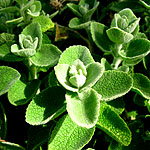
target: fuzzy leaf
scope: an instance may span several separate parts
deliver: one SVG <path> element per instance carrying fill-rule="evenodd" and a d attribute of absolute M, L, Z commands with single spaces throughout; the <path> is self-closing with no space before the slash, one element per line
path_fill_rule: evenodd
<path fill-rule="evenodd" d="M 34 80 L 29 83 L 25 83 L 20 80 L 19 80 L 9 89 L 8 94 L 8 99 L 10 103 L 16 106 L 21 105 L 23 105 L 27 103 L 36 93 L 40 85 L 40 81 L 38 80 Z"/>
<path fill-rule="evenodd" d="M 127 43 L 133 39 L 133 35 L 120 29 L 116 27 L 111 27 L 113 28 L 108 29 L 106 32 L 110 40 L 115 43 L 120 44 Z"/>
<path fill-rule="evenodd" d="M 78 125 L 82 127 L 90 128 L 94 126 L 95 126 L 96 123 L 98 119 L 100 107 L 100 101 L 101 95 L 99 95 L 96 91 L 92 89 L 87 89 L 89 90 L 82 91 L 81 93 L 77 93 L 69 92 L 66 94 L 67 108 L 68 113 L 72 120 Z"/>
<path fill-rule="evenodd" d="M 89 129 L 81 127 L 75 124 L 68 115 L 63 117 L 57 122 L 56 126 L 53 131 L 48 145 L 48 150 L 78 150 L 80 149 L 90 141 L 94 133 L 95 129 L 96 128 L 91 128 Z"/>
<path fill-rule="evenodd" d="M 42 33 L 43 32 L 45 32 L 50 29 L 54 28 L 54 24 L 50 18 L 46 16 L 39 16 L 35 18 L 34 18 L 33 22 L 38 22 L 41 26 Z"/>
<path fill-rule="evenodd" d="M 5 139 L 6 138 L 7 128 L 7 120 L 5 111 L 3 106 L 0 102 L 0 135 L 1 139 Z"/>
<path fill-rule="evenodd" d="M 31 61 L 35 66 L 39 66 L 44 67 L 48 66 L 52 67 L 52 66 L 56 65 L 59 59 L 61 52 L 57 47 L 51 44 L 43 44 L 38 52 L 32 57 L 31 56 Z"/>
<path fill-rule="evenodd" d="M 71 28 L 78 29 L 84 29 L 88 27 L 90 25 L 91 21 L 85 22 L 81 21 L 83 20 L 76 17 L 72 19 L 71 19 L 69 23 L 69 27 Z"/>
<path fill-rule="evenodd" d="M 97 123 L 97 127 L 104 131 L 105 132 L 111 137 L 115 140 L 126 146 L 128 146 L 130 144 L 131 140 L 131 132 L 127 125 L 124 121 L 118 114 L 111 110 L 111 107 L 104 102 L 102 102 L 100 106 L 100 112 L 99 119 Z"/>
<path fill-rule="evenodd" d="M 24 34 L 26 36 L 30 35 L 32 38 L 33 39 L 38 38 L 38 44 L 37 49 L 38 51 L 41 46 L 42 42 L 42 32 L 40 24 L 38 22 L 34 22 L 25 27 L 21 33 L 22 34 Z"/>
<path fill-rule="evenodd" d="M 6 61 L 9 62 L 21 61 L 24 59 L 22 58 L 17 56 L 11 53 L 11 47 L 6 44 L 2 44 L 1 46 L 0 44 L 0 60 Z"/>
<path fill-rule="evenodd" d="M 0 149 L 3 150 L 24 150 L 26 149 L 21 146 L 20 145 L 8 142 L 4 142 L 0 141 Z"/>
<path fill-rule="evenodd" d="M 30 103 L 27 109 L 26 114 L 26 122 L 32 125 L 39 125 L 44 124 L 51 120 L 55 117 L 59 116 L 60 114 L 66 110 L 65 107 L 64 100 L 65 102 L 65 91 L 61 89 L 63 88 L 57 87 L 53 87 L 44 90 L 35 97 L 33 99 Z"/>
<path fill-rule="evenodd" d="M 132 77 L 133 79 L 133 85 L 132 89 L 134 90 L 145 98 L 148 99 L 150 99 L 150 91 L 149 93 L 150 89 L 150 80 L 144 75 L 139 73 L 135 73 L 135 75 L 134 73 Z"/>
<path fill-rule="evenodd" d="M 14 36 L 16 35 L 12 34 L 6 33 L 1 33 L 0 36 L 0 45 L 5 43 L 12 42 L 14 40 Z"/>
<path fill-rule="evenodd" d="M 131 65 L 135 65 L 136 64 L 140 61 L 147 55 L 150 53 L 150 41 L 146 39 L 135 39 L 131 41 L 127 47 L 127 48 L 124 52 L 123 50 L 119 52 L 120 55 L 125 62 L 125 64 Z"/>
<path fill-rule="evenodd" d="M 102 100 L 108 101 L 111 100 L 115 99 L 124 95 L 129 92 L 132 86 L 132 79 L 127 73 L 120 71 L 110 70 L 112 71 L 105 71 L 102 76 L 99 80 L 93 87 L 93 89 L 95 89 L 98 93 L 102 95 Z"/>
<path fill-rule="evenodd" d="M 90 63 L 94 62 L 94 59 L 93 59 L 91 54 L 88 48 L 84 46 L 78 45 L 74 45 L 76 46 L 71 46 L 64 51 L 61 56 L 59 60 L 59 63 L 57 64 L 68 64 L 70 67 L 74 62 L 75 60 L 79 59 L 83 62 L 85 66 Z"/>
<path fill-rule="evenodd" d="M 16 70 L 10 67 L 4 66 L 0 66 L 0 95 L 1 95 L 7 92 L 12 85 L 15 84 L 16 81 L 19 80 L 20 76 L 19 72 Z"/>
<path fill-rule="evenodd" d="M 92 22 L 91 25 L 91 32 L 93 41 L 94 41 L 98 48 L 100 48 L 102 51 L 107 52 L 111 52 L 111 48 L 114 44 L 108 37 L 106 33 L 106 31 L 108 28 L 104 25 L 100 23 L 96 22 Z"/>

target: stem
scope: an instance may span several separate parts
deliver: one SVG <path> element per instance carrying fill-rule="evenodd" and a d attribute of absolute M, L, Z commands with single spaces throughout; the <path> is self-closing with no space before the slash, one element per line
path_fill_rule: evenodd
<path fill-rule="evenodd" d="M 122 59 L 118 57 L 117 59 L 115 56 L 113 61 L 112 66 L 114 69 L 118 69 L 118 68 L 122 61 Z"/>

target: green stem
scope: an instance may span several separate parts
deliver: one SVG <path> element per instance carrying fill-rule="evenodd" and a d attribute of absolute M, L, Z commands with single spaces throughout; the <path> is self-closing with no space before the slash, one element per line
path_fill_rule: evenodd
<path fill-rule="evenodd" d="M 118 57 L 117 59 L 115 56 L 113 61 L 112 66 L 114 69 L 118 69 L 118 68 L 122 61 L 122 59 Z"/>

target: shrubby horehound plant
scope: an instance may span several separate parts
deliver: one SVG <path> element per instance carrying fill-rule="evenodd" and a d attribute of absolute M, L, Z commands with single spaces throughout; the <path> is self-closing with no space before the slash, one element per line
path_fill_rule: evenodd
<path fill-rule="evenodd" d="M 61 6 L 59 12 L 57 11 L 51 14 L 46 14 L 42 8 L 49 7 L 52 2 L 47 6 L 45 2 L 36 0 L 5 0 L 0 0 L 0 26 L 0 60 L 0 98 L 8 100 L 10 104 L 19 107 L 26 108 L 25 121 L 31 126 L 29 130 L 28 137 L 26 141 L 26 145 L 16 144 L 12 141 L 7 141 L 7 110 L 3 99 L 0 103 L 0 149 L 19 150 L 45 150 L 45 144 L 48 150 L 63 150 L 96 149 L 96 144 L 101 143 L 100 138 L 107 145 L 106 148 L 98 147 L 104 149 L 108 148 L 110 150 L 135 149 L 142 145 L 147 146 L 147 141 L 149 141 L 150 130 L 145 131 L 142 119 L 150 118 L 150 80 L 144 73 L 135 73 L 134 68 L 139 65 L 144 64 L 143 69 L 148 70 L 149 64 L 150 42 L 145 33 L 140 32 L 140 22 L 141 18 L 136 16 L 130 8 L 124 8 L 114 14 L 109 27 L 93 19 L 94 14 L 98 14 L 100 2 L 96 0 L 85 0 L 68 2 L 66 1 L 52 1 L 57 7 Z M 70 37 L 64 32 L 72 32 L 80 37 L 83 41 L 87 43 L 88 47 L 78 44 L 71 45 L 66 48 L 59 43 L 60 41 L 53 41 L 58 34 L 64 41 L 63 36 Z M 73 17 L 69 22 L 69 27 L 58 25 L 55 29 L 55 24 L 51 19 L 59 15 L 63 14 L 66 10 L 72 11 L 77 17 Z M 146 110 L 146 114 L 139 115 L 137 110 L 128 111 L 129 96 L 133 104 L 138 105 Z M 128 4 L 128 2 L 111 3 L 113 9 L 121 7 L 124 3 Z M 88 36 L 88 39 L 77 31 L 85 29 Z M 140 0 L 141 7 L 149 8 L 149 6 L 145 1 Z M 99 57 L 98 49 L 103 55 Z M 64 30 L 61 36 L 61 26 Z M 65 5 L 63 10 L 62 2 Z M 136 140 L 137 137 L 143 140 Z M 17 32 L 13 31 L 17 28 Z M 56 35 L 54 34 L 56 29 Z"/>

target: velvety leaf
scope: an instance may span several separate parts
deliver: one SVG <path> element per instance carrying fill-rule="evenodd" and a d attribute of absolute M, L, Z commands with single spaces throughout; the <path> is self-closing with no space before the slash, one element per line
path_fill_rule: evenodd
<path fill-rule="evenodd" d="M 65 98 L 65 92 L 62 88 L 58 87 L 53 87 L 44 90 L 37 95 L 33 99 L 30 103 L 27 109 L 26 114 L 26 122 L 32 125 L 37 125 L 44 124 L 58 116 L 66 110 L 65 107 L 65 102 L 64 104 Z"/>
<path fill-rule="evenodd" d="M 99 119 L 97 123 L 97 127 L 104 131 L 105 132 L 111 137 L 118 142 L 126 146 L 128 146 L 130 143 L 132 138 L 131 137 L 131 132 L 127 125 L 124 121 L 118 114 L 113 111 L 112 111 L 111 107 L 104 102 L 102 102 L 100 106 L 100 112 Z"/>
<path fill-rule="evenodd" d="M 81 21 L 83 20 L 76 17 L 72 19 L 71 19 L 69 23 L 69 27 L 71 28 L 78 29 L 84 29 L 88 27 L 90 25 L 91 21 L 85 22 Z"/>
<path fill-rule="evenodd" d="M 1 95 L 7 92 L 12 85 L 15 84 L 16 81 L 19 80 L 20 76 L 19 72 L 16 70 L 10 67 L 4 66 L 0 66 L 0 95 Z"/>
<path fill-rule="evenodd" d="M 3 106 L 0 102 L 0 135 L 1 139 L 5 139 L 7 131 L 7 120 L 5 111 Z"/>
<path fill-rule="evenodd" d="M 6 142 L 0 141 L 0 149 L 3 150 L 24 150 L 26 149 L 21 146 L 20 145 L 8 142 Z"/>
<path fill-rule="evenodd" d="M 87 73 L 86 80 L 86 81 L 82 88 L 92 87 L 99 79 L 102 75 L 104 71 L 104 70 L 103 66 L 99 63 L 97 62 L 93 62 L 95 63 L 92 63 L 86 66 Z"/>
<path fill-rule="evenodd" d="M 48 83 L 49 87 L 52 87 L 59 86 L 59 84 L 54 71 L 53 69 L 52 72 L 51 71 L 48 77 Z"/>
<path fill-rule="evenodd" d="M 115 43 L 120 44 L 127 43 L 131 40 L 133 39 L 133 35 L 120 29 L 116 27 L 111 27 L 113 28 L 108 29 L 106 32 L 110 40 Z"/>
<path fill-rule="evenodd" d="M 30 57 L 34 55 L 35 55 L 36 51 L 35 49 L 29 49 L 31 48 L 25 49 L 19 49 L 18 45 L 17 44 L 13 44 L 11 47 L 11 52 L 15 55 L 25 57 Z"/>
<path fill-rule="evenodd" d="M 139 73 L 135 73 L 135 75 L 134 73 L 132 77 L 133 79 L 133 85 L 132 89 L 134 90 L 143 96 L 144 98 L 149 99 L 150 99 L 150 91 L 149 93 L 150 89 L 150 82 L 149 78 L 144 75 Z"/>
<path fill-rule="evenodd" d="M 0 36 L 0 45 L 5 43 L 12 42 L 14 40 L 14 36 L 16 35 L 12 34 L 6 33 L 1 33 Z"/>
<path fill-rule="evenodd" d="M 40 47 L 42 43 L 42 32 L 40 24 L 38 22 L 34 22 L 25 27 L 21 33 L 22 34 L 26 35 L 25 36 L 29 35 L 33 38 L 31 39 L 35 39 L 37 36 L 38 40 L 38 44 L 37 49 L 39 50 Z"/>
<path fill-rule="evenodd" d="M 101 59 L 101 64 L 104 68 L 105 71 L 110 70 L 112 70 L 112 67 L 110 63 L 104 58 Z"/>
<path fill-rule="evenodd" d="M 147 99 L 140 95 L 136 93 L 133 99 L 133 101 L 136 105 L 141 106 L 146 106 L 147 104 Z"/>
<path fill-rule="evenodd" d="M 105 71 L 102 76 L 99 80 L 93 87 L 98 93 L 102 95 L 102 100 L 108 101 L 111 100 L 115 99 L 124 95 L 129 92 L 132 86 L 132 79 L 127 73 L 120 71 L 110 70 L 112 71 L 108 70 L 110 71 Z"/>
<path fill-rule="evenodd" d="M 79 59 L 83 62 L 85 66 L 90 63 L 94 62 L 94 60 L 88 48 L 84 46 L 78 45 L 74 45 L 76 46 L 71 46 L 64 51 L 61 56 L 59 60 L 59 63 L 57 64 L 68 64 L 70 67 L 74 62 L 75 60 Z"/>
<path fill-rule="evenodd" d="M 70 10 L 76 15 L 79 17 L 82 17 L 81 13 L 79 11 L 79 5 L 77 5 L 73 3 L 68 3 L 67 5 Z"/>
<path fill-rule="evenodd" d="M 41 82 L 38 80 L 34 80 L 28 83 L 25 83 L 20 80 L 19 80 L 9 89 L 8 94 L 8 99 L 10 103 L 16 106 L 20 105 L 24 105 L 25 104 L 30 100 L 31 100 L 33 96 L 35 96 L 37 91 L 39 87 Z"/>
<path fill-rule="evenodd" d="M 91 128 L 89 129 L 81 127 L 75 124 L 68 115 L 63 117 L 57 122 L 56 126 L 53 131 L 48 145 L 48 150 L 78 150 L 80 149 L 90 141 L 94 133 L 95 129 L 96 128 Z"/>
<path fill-rule="evenodd" d="M 135 65 L 136 64 L 140 61 L 147 55 L 150 53 L 150 41 L 146 39 L 135 39 L 131 41 L 127 47 L 126 51 L 120 51 L 120 53 L 119 53 L 122 58 L 125 62 L 125 64 L 131 65 Z"/>
<path fill-rule="evenodd" d="M 35 66 L 39 66 L 44 67 L 49 66 L 51 67 L 57 64 L 58 61 L 61 54 L 61 51 L 55 46 L 51 44 L 43 44 L 38 52 L 32 57 L 31 56 L 31 61 Z"/>
<path fill-rule="evenodd" d="M 50 29 L 54 28 L 54 24 L 51 19 L 47 16 L 39 16 L 35 18 L 34 18 L 33 22 L 38 22 L 41 26 L 42 33 L 43 32 L 45 32 Z"/>
<path fill-rule="evenodd" d="M 91 32 L 93 40 L 97 46 L 98 47 L 103 51 L 106 52 L 111 52 L 111 47 L 112 47 L 114 43 L 111 41 L 109 39 L 106 33 L 106 30 L 109 28 L 104 25 L 100 23 L 96 22 L 92 22 L 91 25 Z"/>
<path fill-rule="evenodd" d="M 67 108 L 68 113 L 72 120 L 78 125 L 82 127 L 90 128 L 94 126 L 95 126 L 96 123 L 98 119 L 100 107 L 100 101 L 101 95 L 99 95 L 96 91 L 92 89 L 87 89 L 89 90 L 82 91 L 81 93 L 77 93 L 69 92 L 66 94 Z"/>
<path fill-rule="evenodd" d="M 1 46 L 0 44 L 0 60 L 6 61 L 9 62 L 21 61 L 24 59 L 22 58 L 17 56 L 11 53 L 11 47 L 6 44 L 2 44 Z"/>

